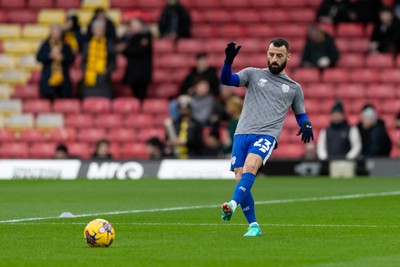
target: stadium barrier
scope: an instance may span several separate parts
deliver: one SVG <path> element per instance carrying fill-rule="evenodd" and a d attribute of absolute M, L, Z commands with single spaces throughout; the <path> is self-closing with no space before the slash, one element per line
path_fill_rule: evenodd
<path fill-rule="evenodd" d="M 64 180 L 85 179 L 118 179 L 122 180 L 129 179 L 154 178 L 163 179 L 234 179 L 234 174 L 229 171 L 230 162 L 226 159 L 201 159 L 179 160 L 167 159 L 159 161 L 155 160 L 142 161 L 116 160 L 112 160 L 100 161 L 96 160 L 90 161 L 83 161 L 75 159 L 67 160 L 21 160 L 14 159 L 10 160 L 0 160 L 0 180 L 21 179 L 60 179 Z M 301 161 L 297 160 L 289 161 L 269 161 L 265 167 L 261 171 L 262 174 L 269 176 L 316 176 L 327 175 L 338 177 L 347 178 L 355 176 L 365 175 L 373 177 L 378 176 L 385 176 L 400 177 L 400 161 L 397 159 L 369 159 L 365 161 L 349 162 L 325 161 L 326 162 L 315 161 Z"/>

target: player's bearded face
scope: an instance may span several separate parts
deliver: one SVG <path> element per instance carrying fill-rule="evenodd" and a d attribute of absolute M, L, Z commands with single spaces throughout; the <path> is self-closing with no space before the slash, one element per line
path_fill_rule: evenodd
<path fill-rule="evenodd" d="M 275 74 L 279 74 L 281 72 L 285 69 L 287 60 L 285 60 L 280 64 L 277 62 L 271 62 L 268 58 L 268 67 L 271 72 L 271 73 Z"/>

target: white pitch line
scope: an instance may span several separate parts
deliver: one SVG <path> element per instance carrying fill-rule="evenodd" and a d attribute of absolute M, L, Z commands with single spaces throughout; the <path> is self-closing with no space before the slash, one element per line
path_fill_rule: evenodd
<path fill-rule="evenodd" d="M 289 199 L 273 200 L 259 201 L 255 204 L 261 205 L 276 204 L 289 203 L 304 202 L 321 201 L 338 200 L 353 199 L 375 197 L 391 196 L 395 196 L 400 195 L 400 191 L 393 191 L 389 192 L 380 192 L 374 193 L 356 194 L 336 196 L 314 197 L 307 198 Z M 131 210 L 108 212 L 81 214 L 75 215 L 74 218 L 89 217 L 100 216 L 117 215 L 137 213 L 165 212 L 172 211 L 177 211 L 198 209 L 213 208 L 219 207 L 221 205 L 200 205 L 198 206 L 193 206 L 173 207 L 169 208 L 147 209 Z M 17 219 L 5 220 L 0 221 L 0 223 L 15 223 L 31 221 L 49 220 L 54 219 L 59 219 L 59 216 L 52 216 L 48 217 L 38 217 Z"/>
<path fill-rule="evenodd" d="M 340 224 L 260 224 L 260 226 L 273 227 L 302 227 L 309 228 L 307 227 L 328 228 L 400 228 L 400 225 L 368 225 L 356 224 L 352 225 Z M 238 226 L 247 226 L 247 224 L 241 223 L 169 223 L 135 222 L 130 222 L 124 223 L 112 222 L 113 226 L 120 225 L 126 225 L 149 226 L 217 226 L 221 227 Z M 14 223 L 17 225 L 85 225 L 88 223 L 76 222 L 24 222 L 20 223 Z"/>

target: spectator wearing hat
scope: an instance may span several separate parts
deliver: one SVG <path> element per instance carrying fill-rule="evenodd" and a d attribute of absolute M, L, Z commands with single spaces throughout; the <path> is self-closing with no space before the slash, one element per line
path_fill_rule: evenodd
<path fill-rule="evenodd" d="M 361 135 L 362 145 L 362 157 L 386 157 L 390 155 L 391 147 L 391 141 L 389 136 L 386 130 L 384 121 L 378 118 L 376 110 L 373 105 L 366 105 L 363 109 L 361 115 L 361 120 L 357 126 Z"/>
<path fill-rule="evenodd" d="M 354 126 L 350 126 L 346 120 L 344 114 L 344 109 L 341 102 L 337 101 L 332 108 L 331 117 L 331 123 L 329 127 L 321 130 L 318 140 L 317 147 L 317 155 L 320 160 L 339 159 L 346 159 L 353 160 L 359 157 L 362 147 L 361 137 L 358 129 Z"/>

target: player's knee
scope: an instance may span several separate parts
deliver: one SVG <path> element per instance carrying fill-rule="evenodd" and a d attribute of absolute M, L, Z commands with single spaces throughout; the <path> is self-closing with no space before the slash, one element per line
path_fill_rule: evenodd
<path fill-rule="evenodd" d="M 247 173 L 248 172 L 255 174 L 257 173 L 258 169 L 258 168 L 255 163 L 246 163 L 243 169 L 243 172 Z"/>

